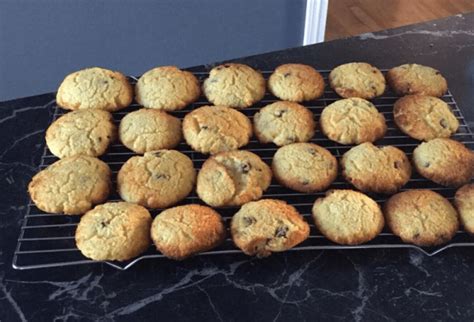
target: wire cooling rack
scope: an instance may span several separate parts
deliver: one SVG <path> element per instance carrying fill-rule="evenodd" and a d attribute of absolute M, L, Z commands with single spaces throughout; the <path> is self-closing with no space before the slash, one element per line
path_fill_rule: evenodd
<path fill-rule="evenodd" d="M 21 229 L 13 261 L 13 267 L 17 269 L 28 269 L 96 263 L 82 256 L 79 250 L 75 247 L 74 233 L 81 216 L 71 216 L 43 213 L 30 201 Z M 440 247 L 426 248 L 402 243 L 400 239 L 385 229 L 378 237 L 366 244 L 353 246 L 343 246 L 332 243 L 318 232 L 311 219 L 311 208 L 316 198 L 323 196 L 325 192 L 306 194 L 287 189 L 273 182 L 262 198 L 274 198 L 281 199 L 296 207 L 309 223 L 311 228 L 310 236 L 306 241 L 290 250 L 292 251 L 336 249 L 403 248 L 414 248 L 430 256 L 450 247 L 474 246 L 474 238 L 463 231 L 458 231 L 453 239 L 447 244 Z M 385 137 L 375 143 L 379 145 L 393 145 L 399 147 L 410 157 L 414 148 L 420 143 L 416 140 L 412 139 L 396 128 L 393 119 L 393 104 L 399 98 L 389 90 L 382 96 L 371 101 L 386 118 L 388 129 Z M 474 146 L 474 136 L 467 124 L 450 91 L 441 98 L 450 106 L 460 123 L 460 128 L 453 138 L 463 143 L 472 150 Z M 101 159 L 109 164 L 115 177 L 122 164 L 135 154 L 116 141 Z M 429 181 L 414 173 L 408 183 L 402 190 L 417 188 L 424 188 L 433 190 L 452 200 L 456 189 L 441 186 Z M 318 121 L 323 108 L 340 98 L 327 86 L 321 99 L 304 103 L 314 114 Z M 253 137 L 249 144 L 244 148 L 257 154 L 269 165 L 277 147 L 270 144 L 261 144 Z M 344 146 L 329 140 L 318 131 L 311 141 L 326 148 L 338 158 L 353 146 Z M 113 267 L 124 270 L 143 259 L 160 258 L 165 257 L 151 245 L 144 254 L 134 260 L 123 262 L 105 262 Z M 241 252 L 233 244 L 229 234 L 222 246 L 199 255 L 219 255 Z M 193 160 L 195 166 L 198 170 L 207 157 L 192 150 L 186 143 L 182 142 L 177 149 L 187 155 Z M 273 95 L 267 93 L 262 101 L 249 108 L 241 111 L 251 118 L 262 107 L 277 100 Z M 180 118 L 193 109 L 210 103 L 204 97 L 200 97 L 198 101 L 181 111 L 171 113 Z M 45 146 L 39 169 L 42 170 L 57 160 Z M 218 209 L 228 228 L 232 215 L 238 210 L 237 206 Z M 117 126 L 125 114 L 141 107 L 134 102 L 129 108 L 113 113 Z M 340 175 L 329 189 L 352 188 Z M 179 204 L 202 203 L 194 192 Z M 53 102 L 49 107 L 54 110 L 53 120 L 66 113 Z M 371 196 L 381 205 L 388 196 L 372 194 Z M 202 81 L 209 75 L 205 70 L 193 73 Z M 329 70 L 320 70 L 327 84 Z M 109 201 L 121 200 L 115 192 L 110 196 Z M 263 71 L 265 78 L 269 77 L 272 71 Z M 159 208 L 151 211 L 153 216 L 160 212 Z M 137 78 L 131 77 L 130 82 L 135 83 Z"/>

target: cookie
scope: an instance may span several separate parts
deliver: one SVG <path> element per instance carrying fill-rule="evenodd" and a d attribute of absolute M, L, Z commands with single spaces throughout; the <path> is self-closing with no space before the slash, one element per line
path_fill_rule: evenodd
<path fill-rule="evenodd" d="M 60 117 L 50 125 L 46 132 L 46 143 L 51 153 L 60 158 L 78 155 L 99 156 L 105 153 L 110 143 L 114 141 L 116 136 L 116 128 L 113 122 L 112 116 L 109 112 L 101 110 L 78 110 L 66 114 Z"/>
<path fill-rule="evenodd" d="M 457 187 L 462 185 L 468 183 L 474 174 L 474 153 L 460 142 L 445 138 L 437 138 L 421 144 L 414 149 L 413 154 L 413 162 L 416 169 L 422 176 L 441 185 Z"/>
<path fill-rule="evenodd" d="M 143 74 L 137 82 L 135 89 L 136 94 L 135 98 L 138 103 L 147 108 L 151 108 L 168 111 L 180 110 L 198 99 L 201 93 L 198 79 L 190 72 L 181 70 L 174 66 L 162 66 L 150 70 Z"/>
<path fill-rule="evenodd" d="M 38 173 L 34 176 L 28 186 L 28 190 L 32 200 L 40 210 L 50 213 L 63 213 L 69 215 L 75 215 L 82 214 L 89 210 L 96 204 L 104 202 L 108 196 L 111 188 L 111 171 L 107 164 L 96 158 L 88 156 L 79 155 L 65 158 L 54 163 Z"/>
<path fill-rule="evenodd" d="M 232 108 L 221 106 L 204 106 L 194 110 L 186 115 L 183 121 L 183 134 L 186 141 L 192 148 L 192 149 L 205 154 L 214 154 L 225 151 L 235 150 L 247 144 L 252 134 L 252 125 L 249 119 L 242 113 Z"/>
<path fill-rule="evenodd" d="M 457 131 L 459 127 L 459 123 L 447 104 L 442 100 L 436 97 L 420 95 L 408 95 L 397 100 L 394 106 L 394 121 L 401 131 L 413 138 L 426 141 L 440 137 L 448 138 Z"/>
<path fill-rule="evenodd" d="M 125 261 L 133 258 L 139 255 L 147 249 L 151 243 L 149 234 L 152 218 L 150 214 L 146 208 L 132 203 L 122 202 L 112 202 L 97 206 L 82 216 L 77 228 L 75 235 L 76 244 L 78 248 L 84 256 L 94 260 L 100 261 L 109 260 Z"/>
<path fill-rule="evenodd" d="M 290 249 L 308 238 L 310 229 L 308 224 L 293 206 L 289 205 L 284 201 L 272 199 L 265 199 L 260 201 L 250 202 L 242 206 L 240 210 L 233 216 L 231 223 L 231 232 L 234 243 L 239 248 L 247 255 L 262 257 L 268 256 L 273 252 L 281 252 Z"/>
<path fill-rule="evenodd" d="M 397 191 L 409 181 L 412 172 L 410 162 L 403 151 L 393 146 L 386 146 L 378 147 L 369 142 L 358 145 L 352 148 L 344 154 L 341 160 L 342 173 L 346 180 L 358 189 L 365 192 L 370 192 L 387 194 L 391 194 Z"/>
<path fill-rule="evenodd" d="M 117 179 L 118 191 L 123 200 L 139 204 L 149 208 L 165 208 L 175 204 L 186 197 L 192 191 L 196 178 L 196 173 L 192 161 L 186 155 L 174 150 L 158 150 L 160 151 L 147 152 L 142 156 L 136 156 L 132 157 L 124 163 L 118 173 Z"/>
<path fill-rule="evenodd" d="M 287 145 L 278 149 L 273 158 L 272 165 L 273 174 L 280 184 L 291 189 L 302 192 L 313 192 L 325 190 L 337 177 L 337 160 L 328 150 L 315 144 L 309 143 L 296 143 Z"/>
<path fill-rule="evenodd" d="M 261 198 L 262 194 L 270 186 L 272 174 L 269 166 L 265 163 L 254 153 L 247 151 L 231 151 L 217 154 L 206 160 L 198 174 L 196 191 L 199 197 L 207 204 L 214 207 L 242 205 L 247 202 Z"/>
<path fill-rule="evenodd" d="M 370 102 L 364 99 L 358 98 L 350 98 L 336 101 L 324 108 L 321 114 L 320 121 L 321 131 L 331 140 L 343 144 L 358 144 L 366 142 L 373 142 L 381 138 L 385 135 L 387 128 L 383 114 L 378 112 L 377 108 Z"/>
<path fill-rule="evenodd" d="M 265 80 L 262 74 L 248 66 L 241 64 L 230 63 L 214 67 L 210 72 L 209 77 L 203 82 L 203 91 L 208 100 L 215 105 L 220 105 L 229 106 L 235 108 L 246 108 L 261 100 L 264 96 L 265 92 Z"/>
<path fill-rule="evenodd" d="M 177 118 L 170 115 L 162 111 L 154 109 L 140 109 L 126 115 L 121 121 L 119 129 L 119 136 L 122 143 L 128 148 L 136 153 L 142 154 L 146 152 L 163 149 L 171 149 L 176 147 L 182 139 L 181 121 Z"/>
<path fill-rule="evenodd" d="M 313 137 L 315 130 L 315 123 L 313 119 L 313 115 L 311 111 L 305 107 L 297 103 L 282 101 L 278 101 L 262 108 L 259 112 L 254 115 L 254 130 L 258 140 L 262 143 L 273 143 L 279 146 L 297 142 L 307 142 Z"/>
<path fill-rule="evenodd" d="M 221 217 L 216 211 L 208 207 L 199 205 L 184 205 L 165 210 L 155 217 L 151 230 L 151 236 L 156 247 L 162 254 L 169 258 L 177 260 L 182 260 L 195 254 L 207 251 L 216 247 L 225 240 L 226 230 Z"/>
<path fill-rule="evenodd" d="M 439 71 L 430 67 L 416 64 L 406 64 L 390 69 L 387 73 L 387 81 L 390 86 L 399 96 L 415 94 L 425 95 L 439 97 L 445 94 L 447 90 L 447 81 L 441 74 Z"/>
<path fill-rule="evenodd" d="M 384 213 L 387 224 L 394 234 L 400 237 L 405 243 L 412 243 L 421 246 L 434 246 L 448 242 L 455 234 L 458 228 L 458 216 L 456 211 L 449 201 L 439 194 L 429 190 L 409 190 L 394 195 L 388 199 L 384 206 Z"/>
<path fill-rule="evenodd" d="M 127 79 L 122 73 L 98 67 L 93 67 L 74 72 L 66 77 L 61 84 L 56 95 L 56 101 L 59 106 L 65 109 L 71 110 L 88 109 L 100 109 L 110 111 L 116 111 L 129 106 L 133 98 L 133 89 Z"/>
<path fill-rule="evenodd" d="M 268 87 L 271 93 L 280 99 L 283 100 L 295 102 L 302 102 L 316 99 L 322 96 L 324 92 L 325 83 L 320 73 L 310 66 L 301 64 L 285 64 L 277 67 L 268 80 Z"/>
<path fill-rule="evenodd" d="M 329 75 L 329 82 L 332 89 L 340 96 L 344 98 L 357 97 L 369 99 L 382 95 L 384 93 L 386 85 L 385 78 L 379 69 L 367 63 L 359 62 L 354 62 L 341 65 L 332 70 Z"/>
<path fill-rule="evenodd" d="M 454 202 L 459 214 L 461 223 L 463 224 L 465 230 L 471 234 L 474 234 L 474 184 L 470 183 L 472 184 L 467 184 L 458 189 L 455 195 Z"/>
<path fill-rule="evenodd" d="M 353 190 L 330 190 L 325 195 L 325 197 L 319 198 L 315 201 L 312 210 L 313 219 L 318 230 L 328 239 L 338 244 L 349 245 L 356 245 L 368 242 L 380 234 L 384 226 L 384 219 L 383 214 L 379 206 L 375 201 L 364 194 Z"/>

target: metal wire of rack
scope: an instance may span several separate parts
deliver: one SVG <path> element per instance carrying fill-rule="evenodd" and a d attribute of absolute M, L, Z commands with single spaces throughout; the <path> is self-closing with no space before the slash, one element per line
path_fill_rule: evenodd
<path fill-rule="evenodd" d="M 75 247 L 74 233 L 81 216 L 71 216 L 43 213 L 30 201 L 21 229 L 12 264 L 15 269 L 31 269 L 97 263 L 82 256 L 79 250 Z M 310 236 L 306 241 L 295 247 L 290 251 L 341 249 L 400 248 L 413 248 L 431 256 L 451 247 L 474 247 L 474 238 L 463 231 L 458 231 L 453 239 L 447 244 L 439 247 L 425 248 L 402 243 L 400 239 L 385 229 L 378 237 L 366 244 L 353 246 L 345 246 L 334 244 L 322 236 L 315 227 L 311 219 L 311 207 L 316 198 L 323 196 L 324 192 L 308 194 L 293 191 L 283 187 L 273 181 L 263 198 L 275 198 L 284 200 L 296 207 L 309 223 L 311 228 Z M 399 98 L 389 90 L 383 95 L 371 101 L 386 118 L 388 129 L 384 138 L 376 142 L 377 145 L 394 145 L 403 150 L 409 157 L 419 142 L 402 133 L 394 124 L 392 111 L 394 102 Z M 474 149 L 474 137 L 450 91 L 442 98 L 450 107 L 460 123 L 459 130 L 452 138 L 463 143 L 470 149 Z M 114 178 L 121 166 L 127 159 L 135 154 L 118 142 L 110 146 L 107 153 L 100 158 L 111 166 Z M 421 188 L 434 190 L 452 200 L 456 189 L 441 186 L 429 181 L 414 173 L 408 183 L 402 190 Z M 318 121 L 323 108 L 340 98 L 327 85 L 322 98 L 302 104 L 312 111 Z M 260 143 L 253 137 L 249 144 L 243 148 L 258 154 L 268 165 L 277 149 L 275 145 Z M 338 159 L 353 146 L 344 146 L 329 140 L 318 131 L 310 141 L 329 149 Z M 146 252 L 137 258 L 124 262 L 104 262 L 118 269 L 124 270 L 129 268 L 139 261 L 145 259 L 165 257 L 151 246 Z M 221 246 L 199 255 L 216 255 L 240 253 L 229 236 Z M 197 170 L 208 157 L 194 151 L 182 141 L 176 149 L 191 157 Z M 241 111 L 251 119 L 261 107 L 278 100 L 268 92 L 262 101 L 249 108 Z M 191 110 L 210 103 L 203 96 L 197 101 L 183 110 L 170 113 L 181 118 Z M 43 169 L 58 160 L 45 146 L 39 169 Z M 237 206 L 217 209 L 225 221 L 228 228 L 232 215 L 238 210 Z M 125 114 L 141 107 L 134 102 L 130 107 L 112 114 L 117 125 Z M 329 189 L 354 188 L 339 175 Z M 179 204 L 203 203 L 194 192 Z M 53 121 L 66 112 L 52 102 L 50 107 L 54 110 Z M 208 75 L 208 71 L 193 72 L 202 82 Z M 388 196 L 371 194 L 380 205 L 386 200 Z M 118 193 L 113 192 L 108 201 L 120 201 Z M 330 70 L 319 70 L 326 82 Z M 154 217 L 161 210 L 155 209 L 150 211 Z M 272 71 L 263 71 L 263 75 L 268 78 Z M 129 77 L 132 83 L 136 82 L 136 77 Z"/>

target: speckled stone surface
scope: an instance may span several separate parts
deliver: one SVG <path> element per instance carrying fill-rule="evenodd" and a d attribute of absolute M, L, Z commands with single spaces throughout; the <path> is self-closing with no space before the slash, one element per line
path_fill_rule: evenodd
<path fill-rule="evenodd" d="M 44 106 L 55 98 L 53 93 L 0 103 L 0 321 L 141 321 L 148 319 L 163 321 L 347 321 L 418 321 L 433 320 L 472 321 L 474 317 L 474 251 L 469 248 L 449 249 L 431 258 L 415 250 L 311 251 L 273 255 L 265 260 L 251 259 L 243 255 L 199 257 L 177 263 L 166 260 L 143 260 L 127 271 L 120 271 L 103 264 L 25 271 L 14 271 L 11 266 L 13 253 L 28 200 L 26 186 L 37 169 L 44 146 L 44 132 L 52 116 L 52 111 Z M 349 61 L 363 60 L 384 69 L 407 62 L 421 63 L 440 69 L 447 78 L 454 97 L 473 126 L 474 116 L 474 14 L 453 16 L 446 19 L 327 43 L 245 58 L 237 60 L 267 70 L 288 62 L 309 63 L 318 68 L 330 68 Z"/>

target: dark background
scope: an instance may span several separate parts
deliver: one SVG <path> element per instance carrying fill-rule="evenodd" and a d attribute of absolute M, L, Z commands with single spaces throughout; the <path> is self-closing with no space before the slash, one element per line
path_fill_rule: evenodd
<path fill-rule="evenodd" d="M 90 66 L 100 66 L 118 70 L 131 75 L 138 75 L 158 65 L 174 65 L 185 67 L 302 45 L 306 0 L 142 0 L 93 0 L 0 0 L 0 101 L 54 91 L 67 73 Z"/>

